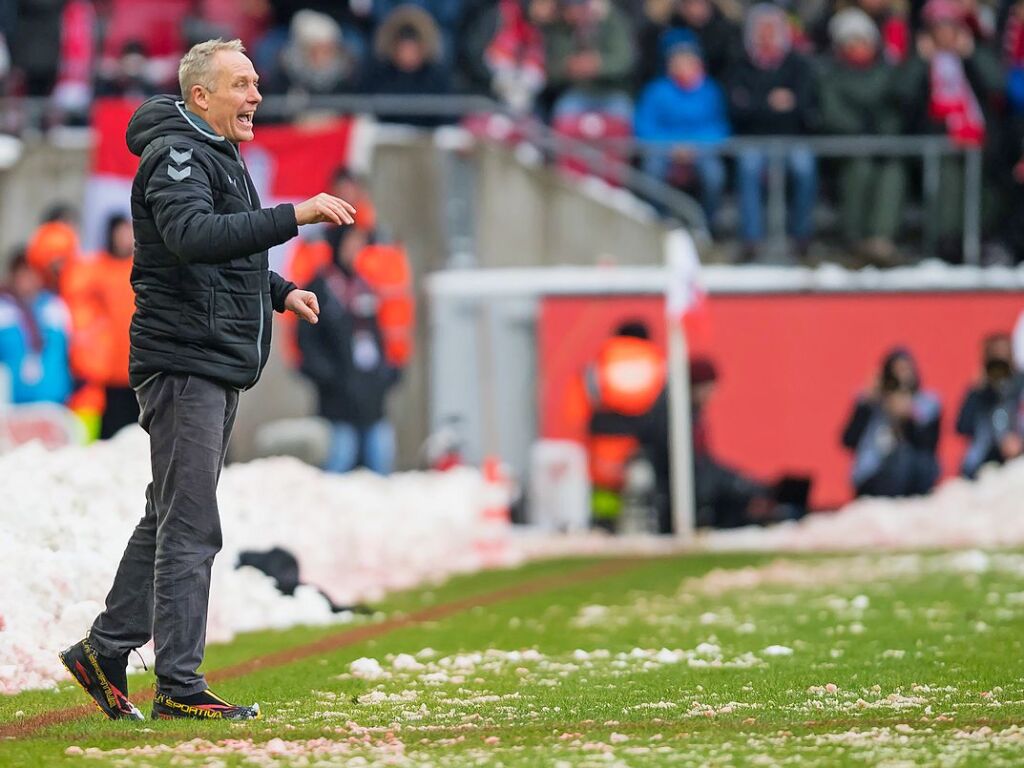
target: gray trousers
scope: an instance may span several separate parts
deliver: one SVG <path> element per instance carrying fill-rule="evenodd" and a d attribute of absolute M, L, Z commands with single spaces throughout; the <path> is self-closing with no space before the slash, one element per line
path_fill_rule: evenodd
<path fill-rule="evenodd" d="M 185 696 L 203 691 L 208 687 L 198 668 L 203 661 L 212 563 L 222 544 L 216 489 L 237 409 L 238 392 L 196 375 L 160 374 L 138 390 L 141 426 L 149 433 L 153 480 L 146 489 L 146 510 L 128 542 L 103 611 L 94 622 L 89 636 L 100 655 L 120 657 L 154 639 L 158 691 L 173 696 Z"/>

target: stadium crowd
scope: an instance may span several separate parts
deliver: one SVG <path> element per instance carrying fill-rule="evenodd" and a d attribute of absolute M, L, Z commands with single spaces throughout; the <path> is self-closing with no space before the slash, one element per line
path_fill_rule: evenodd
<path fill-rule="evenodd" d="M 190 43 L 215 36 L 241 37 L 253 56 L 265 93 L 297 97 L 339 94 L 489 94 L 513 113 L 544 118 L 560 133 L 580 139 L 636 139 L 651 142 L 636 162 L 647 171 L 698 196 L 714 232 L 724 192 L 735 190 L 743 257 L 755 257 L 765 237 L 766 149 L 755 144 L 739 149 L 727 163 L 714 147 L 732 137 L 794 136 L 783 153 L 789 182 L 788 227 L 796 252 L 805 252 L 813 235 L 819 190 L 835 201 L 842 244 L 870 264 L 891 265 L 902 260 L 895 243 L 907 221 L 903 214 L 921 168 L 904 156 L 821 158 L 798 137 L 813 135 L 845 136 L 946 135 L 956 146 L 984 148 L 984 227 L 989 255 L 1020 261 L 1024 254 L 1024 231 L 1018 217 L 1000 215 L 1024 202 L 1024 6 L 1013 0 L 786 0 L 746 4 L 740 0 L 172 0 L 2 0 L 0 8 L 0 73 L 5 93 L 52 97 L 51 120 L 84 120 L 94 95 L 142 96 L 173 89 L 176 61 Z M 962 258 L 964 163 L 959 155 L 943 156 L 938 190 L 923 217 L 938 224 L 936 251 L 950 262 Z M 405 115 L 393 118 L 431 126 L 440 118 Z"/>

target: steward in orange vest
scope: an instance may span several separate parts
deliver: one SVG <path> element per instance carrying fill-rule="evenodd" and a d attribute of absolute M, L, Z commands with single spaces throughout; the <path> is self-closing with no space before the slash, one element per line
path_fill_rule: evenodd
<path fill-rule="evenodd" d="M 641 321 L 622 324 L 602 345 L 594 361 L 585 368 L 576 384 L 569 403 L 570 419 L 585 429 L 585 442 L 593 491 L 593 512 L 595 523 L 603 527 L 613 528 L 621 509 L 621 496 L 627 464 L 638 452 L 646 418 L 665 386 L 666 376 L 665 356 L 659 347 L 649 340 L 649 331 Z"/>
<path fill-rule="evenodd" d="M 105 402 L 100 429 L 100 439 L 111 437 L 123 427 L 138 422 L 139 410 L 136 394 L 129 384 L 128 374 L 130 325 L 135 309 L 135 295 L 131 283 L 133 263 L 134 239 L 131 219 L 116 213 L 108 220 L 106 249 L 94 257 L 82 289 L 82 302 L 88 314 L 76 334 L 79 339 L 76 349 L 87 354 L 90 362 L 86 381 L 104 390 Z"/>
<path fill-rule="evenodd" d="M 76 386 L 66 405 L 77 414 L 82 421 L 90 438 L 98 437 L 101 415 L 105 406 L 104 388 L 92 383 L 92 357 L 88 337 L 83 338 L 78 332 L 92 321 L 92 311 L 86 297 L 92 264 L 82 258 L 77 233 L 67 221 L 58 219 L 44 222 L 34 232 L 26 248 L 27 263 L 41 276 L 46 288 L 60 295 L 67 307 L 71 317 L 71 335 L 69 343 L 69 360 L 71 372 L 76 381 Z"/>

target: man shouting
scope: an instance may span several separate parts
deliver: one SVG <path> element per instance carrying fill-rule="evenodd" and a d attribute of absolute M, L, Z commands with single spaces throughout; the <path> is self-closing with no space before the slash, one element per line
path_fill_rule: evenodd
<path fill-rule="evenodd" d="M 146 510 L 128 542 L 106 604 L 85 639 L 59 654 L 67 669 L 109 718 L 143 719 L 126 695 L 128 653 L 155 639 L 157 688 L 152 712 L 153 718 L 259 718 L 259 705 L 237 706 L 211 693 L 198 669 L 203 660 L 212 562 L 222 543 L 216 490 L 241 391 L 256 384 L 270 352 L 272 310 L 292 312 L 314 324 L 320 311 L 314 294 L 299 289 L 268 269 L 268 249 L 297 235 L 297 226 L 316 223 L 352 224 L 355 208 L 338 198 L 323 193 L 299 204 L 262 208 L 237 144 L 254 139 L 253 116 L 262 99 L 257 75 L 240 42 L 215 40 L 195 45 L 179 62 L 180 101 L 166 95 L 150 98 L 134 113 L 127 131 L 127 147 L 141 159 L 131 194 L 136 256 L 131 277 L 137 305 L 131 325 L 130 382 L 140 402 L 140 423 L 150 436 L 152 480 L 146 491 Z"/>

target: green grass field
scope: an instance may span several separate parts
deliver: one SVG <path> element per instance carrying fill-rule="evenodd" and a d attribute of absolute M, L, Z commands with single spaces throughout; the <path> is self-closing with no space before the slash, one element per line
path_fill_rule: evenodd
<path fill-rule="evenodd" d="M 596 571 L 593 561 L 559 561 L 463 577 L 437 588 L 391 596 L 368 623 L 392 621 L 374 636 L 333 650 L 324 639 L 353 631 L 353 625 L 250 634 L 208 650 L 206 668 L 210 673 L 283 650 L 324 642 L 298 660 L 218 681 L 215 687 L 224 697 L 261 702 L 266 718 L 251 724 L 159 722 L 111 724 L 95 713 L 47 726 L 39 716 L 84 704 L 84 696 L 72 685 L 0 699 L 1 766 L 73 765 L 162 766 L 478 765 L 483 766 L 840 766 L 844 765 L 1015 766 L 1024 764 L 1024 553 L 975 553 L 792 557 L 701 555 L 620 563 L 616 570 Z M 150 676 L 131 679 L 133 692 L 151 688 Z M 402 625 L 402 615 L 423 619 Z"/>

